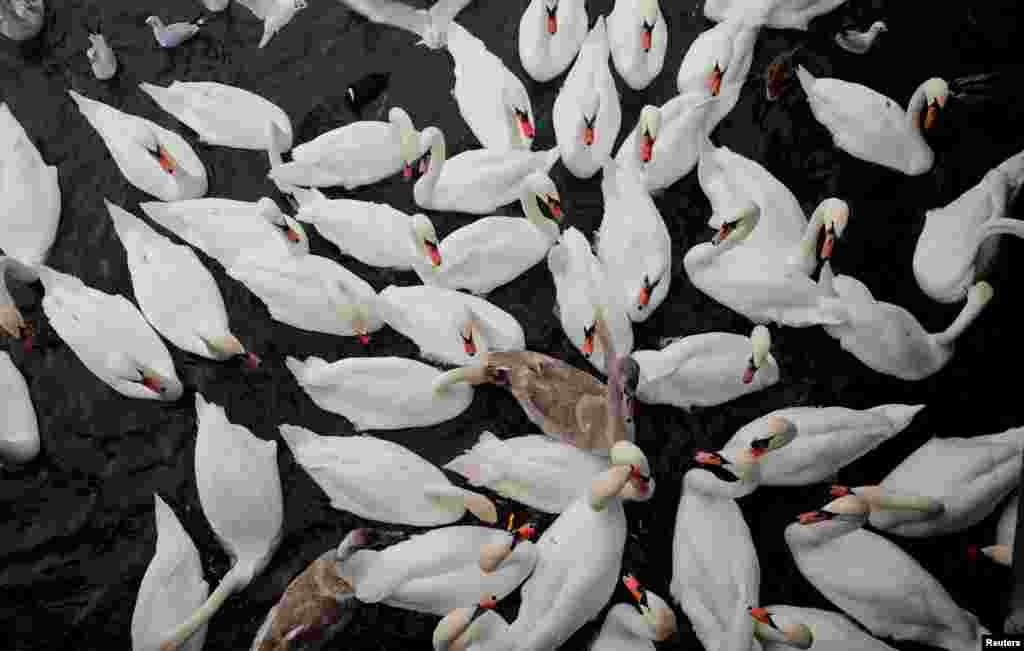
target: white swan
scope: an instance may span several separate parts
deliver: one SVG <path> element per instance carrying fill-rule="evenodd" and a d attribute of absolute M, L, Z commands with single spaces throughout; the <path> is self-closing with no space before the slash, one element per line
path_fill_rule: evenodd
<path fill-rule="evenodd" d="M 756 326 L 749 337 L 731 333 L 716 332 L 694 335 L 668 340 L 668 345 L 660 350 L 637 350 L 632 355 L 641 368 L 637 394 L 641 401 L 650 404 L 668 404 L 687 410 L 695 406 L 715 406 L 774 385 L 779 379 L 779 367 L 770 352 L 771 340 L 769 331 L 763 326 Z"/>
<path fill-rule="evenodd" d="M 206 601 L 209 591 L 198 551 L 192 540 L 172 510 L 158 495 L 154 494 L 156 530 L 156 543 L 154 552 L 138 590 L 131 621 L 132 651 L 154 650 L 158 648 L 166 632 L 186 618 Z M 198 627 L 188 640 L 178 647 L 182 651 L 202 651 L 207 629 L 205 623 Z"/>
<path fill-rule="evenodd" d="M 581 48 L 578 56 L 555 100 L 553 111 L 553 123 L 562 161 L 571 174 L 580 179 L 590 179 L 602 166 L 603 162 L 611 153 L 621 127 L 621 109 L 619 96 L 609 63 L 609 45 L 604 16 L 599 16 Z"/>
<path fill-rule="evenodd" d="M 476 602 L 485 594 L 501 600 L 514 591 L 534 569 L 539 555 L 534 543 L 517 537 L 513 542 L 514 548 L 494 572 L 485 572 L 480 568 L 481 547 L 508 544 L 510 534 L 500 529 L 478 526 L 446 526 L 410 537 L 381 551 L 359 550 L 346 561 L 338 564 L 338 573 L 355 588 L 356 597 L 363 603 L 382 603 L 399 608 L 436 615 L 444 615 L 454 609 Z"/>
<path fill-rule="evenodd" d="M 488 50 L 484 43 L 453 20 L 448 27 L 447 48 L 453 57 L 455 82 L 453 92 L 461 115 L 483 148 L 496 151 L 522 149 L 527 151 L 532 148 L 536 126 L 530 98 L 522 81 L 504 65 L 501 59 Z"/>
<path fill-rule="evenodd" d="M 185 642 L 213 616 L 231 595 L 244 589 L 264 570 L 280 543 L 283 532 L 283 497 L 277 463 L 277 442 L 260 440 L 244 426 L 229 422 L 223 407 L 208 402 L 197 392 L 195 402 L 198 429 L 195 448 L 195 477 L 202 510 L 221 545 L 231 558 L 232 566 L 206 601 L 187 618 L 170 631 L 165 631 L 166 639 L 160 646 L 160 651 L 173 651 Z"/>
<path fill-rule="evenodd" d="M 932 78 L 922 83 L 913 94 L 904 112 L 893 100 L 863 85 L 832 78 L 816 78 L 802 66 L 798 66 L 797 76 L 807 96 L 811 110 L 817 120 L 830 131 L 836 146 L 856 158 L 914 176 L 926 173 L 931 169 L 934 161 L 934 153 L 921 132 L 930 129 L 947 100 L 949 93 L 948 84 L 940 78 Z"/>
<path fill-rule="evenodd" d="M 90 66 L 95 77 L 99 80 L 109 80 L 115 75 L 118 69 L 118 61 L 116 55 L 102 34 L 94 34 L 90 33 L 88 36 L 90 42 L 90 46 L 86 51 L 86 56 L 90 62 Z"/>
<path fill-rule="evenodd" d="M 29 282 L 42 281 L 45 289 L 42 306 L 51 325 L 89 371 L 117 392 L 128 397 L 155 400 L 175 401 L 182 396 L 183 389 L 166 346 L 135 306 L 123 296 L 109 294 L 88 286 L 76 277 L 42 266 L 30 268 L 8 257 L 0 258 L 0 280 L 8 271 L 18 280 Z M 0 307 L 6 330 L 8 321 L 13 321 L 15 332 L 25 325 L 13 304 Z M 10 300 L 5 289 L 0 294 L 0 300 Z"/>
<path fill-rule="evenodd" d="M 843 275 L 832 277 L 831 266 L 827 262 L 821 273 L 821 286 L 832 290 L 834 308 L 842 315 L 840 324 L 825 324 L 825 331 L 839 341 L 841 346 L 874 371 L 910 381 L 924 379 L 941 370 L 953 357 L 956 340 L 982 312 L 993 296 L 993 288 L 985 280 L 977 283 L 968 291 L 967 302 L 952 324 L 940 333 L 929 333 L 912 314 L 900 306 L 876 300 L 864 284 L 852 277 Z"/>
<path fill-rule="evenodd" d="M 306 255 L 309 249 L 309 241 L 301 224 L 283 213 L 271 199 L 264 197 L 255 202 L 248 202 L 217 198 L 209 198 L 168 202 L 142 202 L 139 207 L 152 220 L 227 267 L 248 260 L 263 261 L 285 257 Z"/>
<path fill-rule="evenodd" d="M 269 123 L 275 125 L 284 136 L 277 145 L 285 152 L 292 148 L 292 127 L 290 119 L 282 109 L 268 100 L 248 90 L 215 82 L 187 82 L 173 81 L 168 88 L 143 82 L 139 85 L 140 89 L 152 98 L 162 109 L 176 118 L 198 134 L 200 142 L 234 148 L 263 151 L 268 149 Z"/>
<path fill-rule="evenodd" d="M 399 444 L 369 436 L 322 436 L 300 426 L 282 425 L 278 429 L 296 460 L 330 498 L 334 509 L 347 511 L 363 518 L 389 523 L 422 526 L 434 526 L 456 522 L 469 510 L 480 519 L 492 524 L 498 519 L 495 507 L 486 497 L 454 486 L 436 466 Z"/>
<path fill-rule="evenodd" d="M 320 408 L 342 415 L 359 430 L 429 427 L 455 418 L 469 407 L 474 395 L 473 387 L 467 383 L 453 386 L 442 395 L 435 395 L 432 384 L 443 375 L 441 371 L 417 361 L 395 357 L 360 357 L 343 359 L 330 364 L 317 357 L 310 357 L 304 362 L 288 356 L 286 364 L 306 393 Z"/>
<path fill-rule="evenodd" d="M 753 442 L 749 448 L 721 453 L 699 452 L 695 460 L 703 466 L 691 469 L 684 475 L 682 492 L 677 510 L 673 543 L 671 593 L 691 621 L 696 634 L 706 649 L 748 651 L 753 643 L 755 624 L 748 609 L 759 601 L 760 567 L 749 529 L 735 499 L 751 494 L 759 486 L 759 459 L 790 443 L 796 431 L 784 418 L 773 419 L 768 436 Z M 725 479 L 720 478 L 705 467 L 722 468 Z"/>
<path fill-rule="evenodd" d="M 0 251 L 16 258 L 27 264 L 38 264 L 44 261 L 55 239 L 61 212 L 61 195 L 57 166 L 48 166 L 6 103 L 0 103 L 0 216 Z"/>
<path fill-rule="evenodd" d="M 537 82 L 546 82 L 561 74 L 567 69 L 579 50 L 587 34 L 589 20 L 585 0 L 531 0 L 524 11 L 520 21 L 517 41 L 520 60 L 526 73 Z"/>
<path fill-rule="evenodd" d="M 329 257 L 309 255 L 260 260 L 244 260 L 226 269 L 228 275 L 242 283 L 266 305 L 273 319 L 299 329 L 341 336 L 356 336 L 365 344 L 369 342 L 369 335 L 383 327 L 384 321 L 374 308 L 377 295 L 370 284 Z"/>
<path fill-rule="evenodd" d="M 490 432 L 483 432 L 474 446 L 445 465 L 444 469 L 459 473 L 474 486 L 483 486 L 505 497 L 548 513 L 560 513 L 587 491 L 591 481 L 608 467 L 607 460 L 570 445 L 555 441 L 545 435 L 526 435 L 500 439 Z"/>
<path fill-rule="evenodd" d="M 632 90 L 643 90 L 661 73 L 668 44 L 668 30 L 658 0 L 617 0 L 608 18 L 608 25 L 612 59 L 619 74 Z"/>
<path fill-rule="evenodd" d="M 777 605 L 771 605 L 763 608 L 780 629 L 802 625 L 808 628 L 814 640 L 809 648 L 813 651 L 852 649 L 860 651 L 895 651 L 892 647 L 867 634 L 848 618 L 838 613 L 812 608 Z M 763 651 L 786 651 L 792 644 L 782 641 L 775 641 L 760 637 Z"/>
<path fill-rule="evenodd" d="M 713 105 L 721 100 L 717 98 L 707 98 L 703 93 L 688 93 L 673 98 L 660 107 L 646 105 L 641 111 L 637 125 L 620 146 L 614 159 L 621 167 L 634 169 L 640 176 L 647 190 L 653 193 L 663 190 L 688 174 L 697 164 L 703 134 Z"/>
<path fill-rule="evenodd" d="M 308 142 L 297 145 L 291 150 L 291 162 L 274 164 L 267 176 L 277 184 L 306 187 L 322 187 L 341 186 L 349 190 L 375 183 L 403 171 L 407 179 L 412 174 L 410 163 L 418 157 L 422 150 L 418 149 L 417 132 L 408 113 L 399 107 L 392 107 L 388 114 L 388 122 L 376 121 L 358 121 L 326 132 Z"/>
<path fill-rule="evenodd" d="M 559 149 L 555 147 L 546 151 L 477 149 L 465 151 L 447 160 L 445 138 L 437 127 L 428 127 L 421 132 L 421 141 L 427 143 L 429 150 L 419 159 L 419 171 L 424 175 L 415 182 L 414 198 L 417 205 L 425 210 L 453 211 L 484 215 L 516 201 L 523 195 L 527 179 L 535 172 L 549 173 L 559 158 Z"/>
<path fill-rule="evenodd" d="M 887 404 L 864 410 L 859 410 L 842 407 L 791 407 L 774 411 L 743 425 L 722 448 L 726 450 L 742 449 L 750 446 L 751 442 L 764 436 L 774 418 L 781 417 L 793 424 L 797 432 L 796 438 L 785 448 L 763 458 L 760 464 L 761 484 L 768 486 L 803 486 L 827 480 L 840 470 L 906 429 L 925 405 Z"/>
<path fill-rule="evenodd" d="M 417 44 L 436 50 L 445 47 L 447 39 L 447 32 L 455 16 L 474 0 L 436 0 L 429 9 L 414 9 L 406 4 L 390 0 L 339 0 L 345 5 L 374 22 L 390 25 L 410 32 L 422 38 Z"/>
<path fill-rule="evenodd" d="M 307 8 L 307 0 L 235 0 L 252 12 L 256 17 L 264 22 L 263 34 L 258 45 L 259 49 L 265 47 L 271 38 L 294 18 L 299 11 Z"/>
<path fill-rule="evenodd" d="M 732 20 L 743 20 L 754 25 L 780 29 L 808 30 L 809 24 L 813 18 L 829 13 L 847 1 L 845 0 L 758 0 L 754 2 L 747 0 L 704 0 L 704 15 L 709 19 L 716 22 L 724 22 Z"/>
<path fill-rule="evenodd" d="M 190 145 L 179 135 L 143 118 L 125 113 L 101 102 L 83 96 L 72 90 L 68 92 L 89 124 L 97 131 L 124 177 L 135 187 L 164 201 L 171 201 L 200 198 L 207 193 L 208 184 L 205 167 Z"/>
<path fill-rule="evenodd" d="M 954 651 L 975 651 L 981 647 L 981 635 L 989 632 L 979 624 L 976 616 L 958 606 L 939 582 L 909 555 L 885 538 L 862 529 L 869 516 L 869 505 L 856 495 L 848 495 L 834 500 L 819 510 L 801 514 L 798 521 L 785 528 L 785 538 L 796 565 L 805 578 L 828 599 L 878 637 L 892 637 L 897 640 L 912 640 Z M 888 504 L 884 508 L 900 508 L 900 504 Z"/>
<path fill-rule="evenodd" d="M 604 266 L 594 255 L 584 235 L 573 226 L 563 233 L 560 243 L 548 252 L 548 265 L 556 290 L 557 314 L 565 334 L 575 348 L 585 356 L 596 369 L 607 373 L 607 354 L 596 335 L 597 320 L 603 319 L 611 340 L 621 356 L 632 352 L 634 341 L 631 320 L 616 294 L 606 281 L 607 277 Z"/>
<path fill-rule="evenodd" d="M 494 649 L 522 651 L 548 651 L 557 648 L 582 626 L 600 613 L 614 592 L 619 577 L 627 529 L 623 500 L 646 501 L 652 497 L 655 489 L 646 457 L 637 446 L 621 440 L 611 450 L 611 468 L 593 480 L 587 495 L 581 496 L 560 515 L 541 536 L 537 544 L 538 560 L 533 573 L 521 588 L 521 604 L 517 617 Z M 587 553 L 581 557 L 580 549 L 586 549 Z"/>
<path fill-rule="evenodd" d="M 882 21 L 875 21 L 866 32 L 849 29 L 836 33 L 833 39 L 837 45 L 848 52 L 855 54 L 864 54 L 869 51 L 880 34 L 888 31 L 886 24 Z"/>
<path fill-rule="evenodd" d="M 806 275 L 793 272 L 781 256 L 767 257 L 756 248 L 744 250 L 748 239 L 759 233 L 773 233 L 771 225 L 760 226 L 761 210 L 756 203 L 747 203 L 733 219 L 723 215 L 718 232 L 710 243 L 702 243 L 691 248 L 684 257 L 684 268 L 695 287 L 717 301 L 759 324 L 773 322 L 792 327 L 805 327 L 822 324 L 839 324 L 844 313 L 833 301 L 827 286 L 813 281 Z"/>
<path fill-rule="evenodd" d="M 994 511 L 1001 501 L 1017 487 L 1020 481 L 1021 459 L 1024 448 L 1024 427 L 1017 427 L 1001 433 L 967 438 L 957 437 L 933 438 L 919 447 L 886 476 L 877 487 L 881 492 L 914 495 L 940 502 L 944 507 L 937 516 L 933 513 L 876 511 L 871 514 L 870 522 L 873 527 L 890 534 L 912 537 L 934 536 L 958 532 L 978 523 Z M 854 492 L 871 501 L 855 488 Z"/>
<path fill-rule="evenodd" d="M 37 417 L 25 379 L 14 365 L 6 351 L 0 351 L 0 402 L 3 406 L 4 417 L 0 427 L 0 468 L 6 463 L 15 464 L 28 463 L 38 455 L 40 448 L 40 440 Z"/>
<path fill-rule="evenodd" d="M 1000 235 L 1013 235 L 1024 238 L 1024 221 L 1006 217 L 1024 182 L 1024 150 L 1008 159 L 985 174 L 981 181 L 946 206 L 927 211 L 924 227 L 918 239 L 913 258 L 914 275 L 921 290 L 936 301 L 951 303 L 963 299 L 972 284 L 988 271 L 998 251 Z"/>
<path fill-rule="evenodd" d="M 394 330 L 417 343 L 420 349 L 420 356 L 427 360 L 459 366 L 472 363 L 482 351 L 525 350 L 525 336 L 521 325 L 513 316 L 485 299 L 449 289 L 422 285 L 418 286 L 389 286 L 379 293 L 374 310 Z"/>
<path fill-rule="evenodd" d="M 1008 567 L 1012 567 L 1019 508 L 1019 493 L 1015 493 L 1011 499 L 1007 501 L 997 524 L 996 544 L 985 547 L 979 550 L 994 561 Z"/>
<path fill-rule="evenodd" d="M 33 38 L 39 34 L 43 27 L 45 16 L 45 7 L 44 0 L 4 0 L 0 5 L 0 34 L 14 41 L 25 41 Z"/>
<path fill-rule="evenodd" d="M 642 588 L 636 578 L 628 574 L 623 580 L 635 600 L 634 604 L 616 604 L 606 614 L 603 625 L 588 651 L 656 651 L 653 642 L 666 640 L 676 629 L 675 616 L 670 606 L 658 595 Z"/>
<path fill-rule="evenodd" d="M 495 643 L 507 635 L 508 623 L 502 616 L 494 611 L 498 601 L 490 596 L 479 599 L 477 606 L 457 608 L 446 615 L 435 627 L 432 638 L 434 651 L 489 651 Z"/>
<path fill-rule="evenodd" d="M 631 322 L 645 322 L 665 299 L 671 287 L 672 277 L 671 240 L 664 220 L 635 170 L 628 167 L 621 167 L 611 159 L 606 159 L 601 186 L 604 200 L 604 214 L 598 231 L 595 251 L 605 270 L 607 279 L 616 301 L 624 306 Z"/>
<path fill-rule="evenodd" d="M 723 118 L 730 113 L 739 100 L 742 89 L 748 78 L 753 58 L 754 48 L 760 29 L 741 20 L 730 20 L 719 24 L 701 33 L 688 47 L 677 73 L 677 89 L 681 95 L 692 93 L 700 97 L 721 97 L 720 101 L 712 106 L 704 127 L 704 132 L 710 134 Z"/>
<path fill-rule="evenodd" d="M 249 367 L 258 366 L 260 359 L 246 349 L 229 329 L 228 316 L 222 295 L 212 275 L 189 247 L 173 243 L 153 230 L 141 220 L 105 199 L 105 204 L 119 238 L 125 249 L 135 297 L 143 314 L 152 326 L 178 348 L 209 359 L 221 360 L 243 357 Z"/>

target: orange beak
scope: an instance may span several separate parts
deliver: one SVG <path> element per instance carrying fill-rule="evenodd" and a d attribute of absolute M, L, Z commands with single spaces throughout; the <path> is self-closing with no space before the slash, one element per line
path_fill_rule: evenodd
<path fill-rule="evenodd" d="M 548 13 L 547 20 L 547 30 L 550 35 L 553 35 L 557 33 L 558 26 L 557 21 L 557 16 L 553 13 Z"/>
<path fill-rule="evenodd" d="M 722 80 L 722 72 L 717 62 L 708 81 L 708 85 L 712 96 L 719 96 Z"/>
<path fill-rule="evenodd" d="M 751 615 L 757 620 L 762 623 L 766 624 L 770 624 L 769 613 L 765 608 L 756 607 L 752 607 L 750 610 Z"/>
<path fill-rule="evenodd" d="M 403 177 L 406 179 L 411 179 L 413 172 L 412 165 L 409 163 L 405 163 L 403 170 Z"/>
<path fill-rule="evenodd" d="M 251 369 L 258 368 L 261 363 L 260 357 L 251 352 L 246 355 L 246 366 Z"/>
<path fill-rule="evenodd" d="M 143 386 L 147 388 L 156 393 L 161 393 L 161 386 L 159 380 L 155 378 L 149 377 L 144 377 L 142 381 Z"/>
<path fill-rule="evenodd" d="M 297 243 L 300 241 L 300 237 L 298 233 L 292 228 L 288 228 L 287 233 L 286 231 L 286 236 L 289 241 L 293 243 Z"/>
<path fill-rule="evenodd" d="M 424 241 L 424 244 L 427 249 L 431 259 L 432 264 L 435 268 L 441 266 L 442 260 L 440 252 L 437 246 L 433 243 L 428 241 Z"/>
<path fill-rule="evenodd" d="M 641 46 L 644 52 L 649 52 L 652 46 L 652 37 L 653 27 L 650 27 L 645 23 L 642 28 L 641 37 Z"/>
<path fill-rule="evenodd" d="M 590 127 L 586 127 L 584 131 L 583 137 L 583 141 L 585 145 L 590 146 L 593 144 L 595 137 L 595 132 L 594 128 Z"/>
<path fill-rule="evenodd" d="M 832 233 L 827 233 L 821 249 L 821 260 L 828 260 L 831 256 L 833 251 L 834 241 L 834 237 Z"/>
<path fill-rule="evenodd" d="M 593 353 L 593 335 L 586 335 L 583 342 L 582 351 L 584 355 L 589 356 Z"/>
<path fill-rule="evenodd" d="M 639 306 L 643 307 L 647 306 L 650 300 L 651 291 L 646 287 L 642 287 L 639 292 Z"/>
<path fill-rule="evenodd" d="M 467 355 L 475 355 L 477 352 L 477 348 L 473 339 L 472 336 L 468 338 L 463 337 L 464 346 L 464 350 Z"/>
<path fill-rule="evenodd" d="M 482 598 L 479 603 L 480 608 L 485 609 L 492 609 L 496 608 L 497 602 L 496 596 L 493 595 L 489 597 Z"/>
<path fill-rule="evenodd" d="M 699 451 L 695 456 L 695 461 L 702 464 L 721 465 L 722 461 L 720 456 L 716 454 L 703 451 Z"/>
<path fill-rule="evenodd" d="M 937 118 L 940 107 L 937 101 L 935 101 L 928 107 L 924 123 L 924 129 L 928 130 L 932 128 Z"/>
<path fill-rule="evenodd" d="M 560 222 L 562 217 L 562 211 L 560 205 L 561 204 L 548 202 L 548 206 L 553 219 Z"/>
<path fill-rule="evenodd" d="M 830 493 L 832 497 L 836 498 L 843 497 L 850 494 L 850 490 L 849 487 L 841 485 L 832 485 L 830 488 Z"/>
<path fill-rule="evenodd" d="M 726 222 L 721 225 L 719 230 L 713 238 L 712 240 L 712 244 L 717 246 L 718 244 L 727 239 L 733 228 L 733 224 Z"/>
<path fill-rule="evenodd" d="M 158 161 L 162 169 L 170 174 L 174 174 L 177 167 L 177 164 L 175 160 L 165 148 L 162 145 L 158 147 Z"/>
<path fill-rule="evenodd" d="M 358 336 L 360 343 L 364 345 L 368 345 L 370 341 L 370 338 L 368 334 L 360 334 Z"/>
<path fill-rule="evenodd" d="M 645 133 L 642 137 L 640 152 L 641 161 L 645 163 L 649 162 L 653 156 L 653 148 L 655 141 L 649 134 Z"/>

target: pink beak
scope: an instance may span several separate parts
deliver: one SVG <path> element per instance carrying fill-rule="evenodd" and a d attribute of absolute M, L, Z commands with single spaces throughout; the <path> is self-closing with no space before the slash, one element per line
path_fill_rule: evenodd
<path fill-rule="evenodd" d="M 261 360 L 256 354 L 249 352 L 246 357 L 246 366 L 251 369 L 257 368 L 261 364 Z"/>

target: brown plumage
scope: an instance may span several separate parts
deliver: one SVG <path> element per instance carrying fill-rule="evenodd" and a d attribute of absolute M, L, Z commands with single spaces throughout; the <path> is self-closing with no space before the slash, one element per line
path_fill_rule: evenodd
<path fill-rule="evenodd" d="M 286 651 L 290 648 L 296 648 L 298 644 L 290 647 L 291 642 L 320 636 L 330 627 L 338 622 L 347 610 L 337 595 L 355 595 L 352 587 L 337 574 L 335 552 L 331 550 L 316 560 L 291 582 L 271 614 L 272 618 L 270 628 L 258 647 L 258 651 Z"/>

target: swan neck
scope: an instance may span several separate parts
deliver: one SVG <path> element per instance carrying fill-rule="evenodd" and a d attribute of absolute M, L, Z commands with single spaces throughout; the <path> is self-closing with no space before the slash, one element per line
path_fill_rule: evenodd
<path fill-rule="evenodd" d="M 940 333 L 933 335 L 934 341 L 941 346 L 951 346 L 963 333 L 980 315 L 985 306 L 983 303 L 975 302 L 969 298 L 961 311 L 947 329 Z"/>
<path fill-rule="evenodd" d="M 481 366 L 466 366 L 453 369 L 444 373 L 435 380 L 435 391 L 442 391 L 453 385 L 461 383 L 468 383 L 475 386 L 489 382 L 486 373 L 486 367 Z"/>
<path fill-rule="evenodd" d="M 801 244 L 804 251 L 814 254 L 814 249 L 820 232 L 824 225 L 824 210 L 819 206 L 814 212 L 805 229 Z"/>
<path fill-rule="evenodd" d="M 987 221 L 978 229 L 975 249 L 980 248 L 987 239 L 994 236 L 1005 235 L 1012 235 L 1024 239 L 1024 220 L 1008 218 L 998 217 Z"/>
<path fill-rule="evenodd" d="M 433 196 L 434 192 L 442 171 L 443 166 L 446 161 L 446 145 L 443 133 L 439 130 L 431 131 L 430 149 L 430 159 L 429 168 L 426 175 L 419 180 L 414 188 L 414 195 L 418 195 L 417 203 L 426 203 L 425 199 Z"/>
<path fill-rule="evenodd" d="M 240 585 L 235 572 L 237 564 L 223 579 L 214 591 L 200 607 L 187 619 L 176 627 L 172 633 L 168 636 L 167 640 L 160 645 L 160 651 L 174 651 L 183 644 L 218 611 L 230 595 L 234 593 Z"/>
<path fill-rule="evenodd" d="M 928 512 L 933 510 L 935 502 L 932 499 L 927 497 L 914 495 L 896 495 L 880 493 L 877 498 L 877 507 L 881 509 L 892 511 L 919 511 Z"/>
<path fill-rule="evenodd" d="M 39 274 L 37 270 L 30 266 L 10 256 L 0 256 L 0 283 L 6 288 L 6 278 L 9 276 L 18 282 L 27 283 L 33 283 L 39 281 Z"/>

